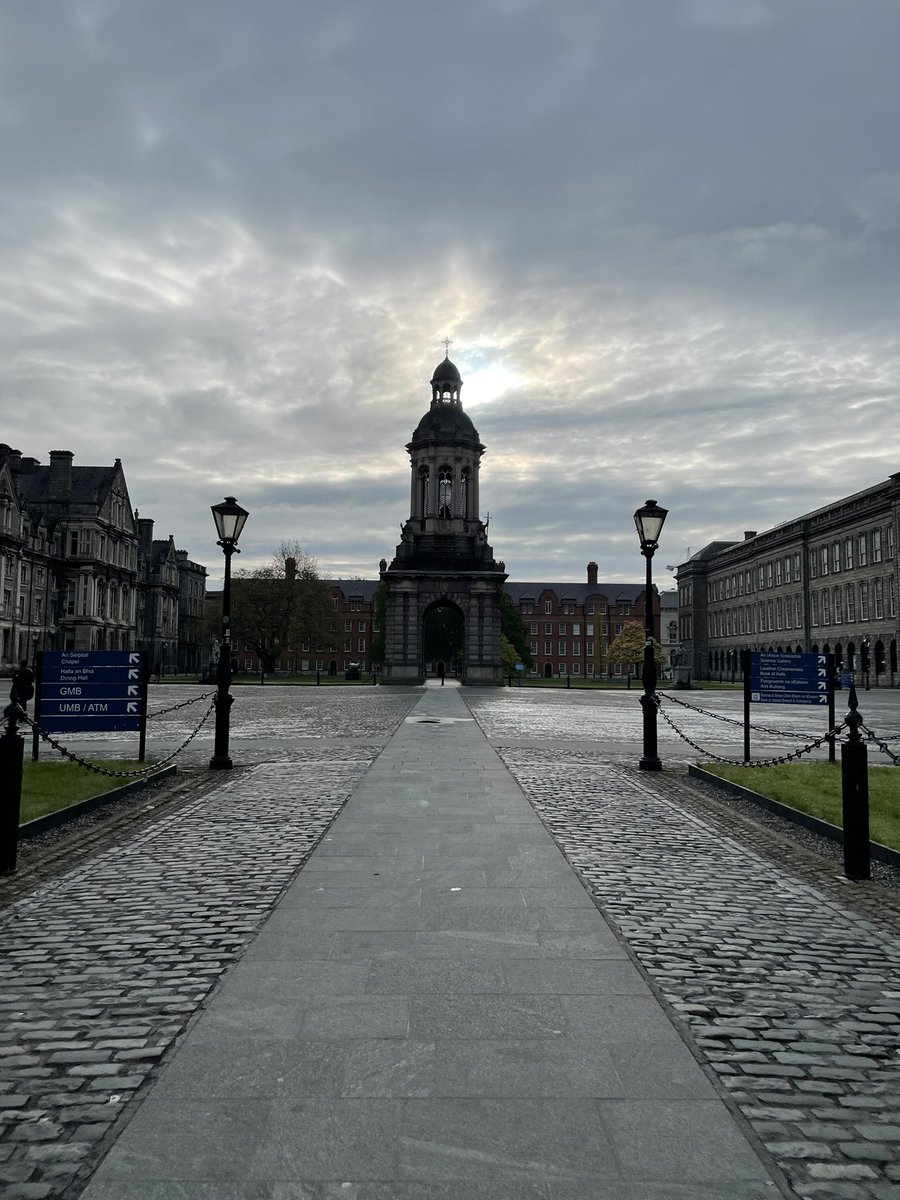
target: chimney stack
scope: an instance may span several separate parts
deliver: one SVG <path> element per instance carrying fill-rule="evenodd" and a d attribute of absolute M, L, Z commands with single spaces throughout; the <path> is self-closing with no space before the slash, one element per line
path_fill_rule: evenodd
<path fill-rule="evenodd" d="M 50 450 L 50 486 L 51 500 L 64 500 L 69 498 L 71 494 L 73 452 L 65 450 Z"/>
<path fill-rule="evenodd" d="M 597 587 L 598 581 L 598 564 L 592 561 L 587 564 L 587 582 L 589 586 Z"/>
<path fill-rule="evenodd" d="M 757 531 L 751 530 L 745 530 L 744 533 L 744 540 L 751 540 L 757 536 Z"/>

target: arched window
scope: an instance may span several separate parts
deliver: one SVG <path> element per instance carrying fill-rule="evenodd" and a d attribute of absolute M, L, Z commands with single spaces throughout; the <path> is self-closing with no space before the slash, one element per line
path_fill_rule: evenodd
<path fill-rule="evenodd" d="M 469 502 L 469 468 L 462 468 L 460 484 L 459 511 L 461 516 L 466 520 L 469 516 L 469 512 L 468 508 Z"/>
<path fill-rule="evenodd" d="M 440 468 L 439 476 L 438 497 L 438 516 L 442 519 L 450 519 L 452 515 L 452 471 L 447 465 Z"/>
<path fill-rule="evenodd" d="M 428 516 L 429 507 L 430 474 L 428 467 L 423 467 L 420 472 L 419 481 L 420 494 L 419 499 L 419 505 L 421 516 L 424 517 Z"/>

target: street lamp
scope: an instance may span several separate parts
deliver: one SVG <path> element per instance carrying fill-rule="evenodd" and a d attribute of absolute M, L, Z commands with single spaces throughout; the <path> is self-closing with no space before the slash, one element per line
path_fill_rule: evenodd
<path fill-rule="evenodd" d="M 660 770 L 662 765 L 657 753 L 657 709 L 656 692 L 657 676 L 653 643 L 653 632 L 652 558 L 658 546 L 659 537 L 668 511 L 658 506 L 655 500 L 649 500 L 633 514 L 640 542 L 641 552 L 646 561 L 645 614 L 645 637 L 642 682 L 644 690 L 640 700 L 643 712 L 643 754 L 638 767 L 645 770 Z"/>
<path fill-rule="evenodd" d="M 225 558 L 225 567 L 222 602 L 222 632 L 216 678 L 217 692 L 215 702 L 216 710 L 214 752 L 209 764 L 211 769 L 229 769 L 233 765 L 229 753 L 229 726 L 230 708 L 234 698 L 230 695 L 231 669 L 230 613 L 231 558 L 234 553 L 240 553 L 237 543 L 249 513 L 237 504 L 234 497 L 226 497 L 224 502 L 211 507 L 219 539 L 217 544 L 222 547 Z"/>

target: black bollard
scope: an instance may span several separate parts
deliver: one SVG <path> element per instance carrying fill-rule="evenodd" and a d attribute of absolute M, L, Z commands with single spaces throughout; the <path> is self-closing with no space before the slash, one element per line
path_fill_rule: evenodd
<path fill-rule="evenodd" d="M 844 875 L 849 879 L 860 880 L 870 879 L 868 782 L 867 775 L 867 747 L 859 731 L 863 719 L 859 713 L 855 685 L 851 683 L 848 703 L 850 708 L 845 720 L 849 730 L 847 740 L 841 744 L 841 759 Z"/>
<path fill-rule="evenodd" d="M 14 701 L 3 711 L 8 723 L 0 737 L 0 874 L 11 874 L 16 870 L 18 833 L 21 809 L 21 796 L 23 772 L 24 739 L 17 729 L 17 722 L 25 716 L 23 709 Z"/>
<path fill-rule="evenodd" d="M 317 668 L 316 675 L 316 685 L 320 687 L 320 672 Z"/>
<path fill-rule="evenodd" d="M 571 679 L 569 675 L 567 673 L 566 681 L 566 685 L 567 689 L 571 689 Z"/>

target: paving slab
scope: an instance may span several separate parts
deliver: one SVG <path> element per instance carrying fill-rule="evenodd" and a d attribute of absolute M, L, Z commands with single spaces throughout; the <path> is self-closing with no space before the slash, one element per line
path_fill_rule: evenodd
<path fill-rule="evenodd" d="M 526 1200 L 683 1200 L 758 1200 L 783 1194 L 769 1159 L 691 1052 L 647 982 L 474 720 L 458 689 L 429 688 L 362 778 L 323 840 L 169 1058 L 86 1188 L 83 1200 L 289 1200 Z"/>

